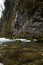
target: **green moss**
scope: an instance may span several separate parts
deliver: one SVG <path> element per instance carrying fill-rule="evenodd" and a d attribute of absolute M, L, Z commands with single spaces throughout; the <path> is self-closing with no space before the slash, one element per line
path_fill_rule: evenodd
<path fill-rule="evenodd" d="M 23 42 L 20 40 L 15 40 L 15 42 L 20 43 L 18 42 Z"/>

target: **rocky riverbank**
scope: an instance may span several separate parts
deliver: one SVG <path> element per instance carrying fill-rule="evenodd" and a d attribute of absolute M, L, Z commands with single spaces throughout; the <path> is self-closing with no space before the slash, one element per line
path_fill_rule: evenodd
<path fill-rule="evenodd" d="M 5 43 L 1 45 L 1 55 L 0 62 L 1 62 L 5 65 L 43 65 L 43 43 L 32 43 L 18 42 L 19 43 L 15 42 L 17 43 L 13 42 L 8 42 L 10 43 Z"/>

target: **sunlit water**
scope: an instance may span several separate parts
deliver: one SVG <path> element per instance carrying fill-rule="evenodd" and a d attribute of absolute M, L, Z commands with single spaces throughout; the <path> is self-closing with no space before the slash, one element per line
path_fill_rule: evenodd
<path fill-rule="evenodd" d="M 5 65 L 1 63 L 0 63 L 0 65 Z"/>
<path fill-rule="evenodd" d="M 1 43 L 2 42 L 9 42 L 14 41 L 12 39 L 0 38 L 0 45 Z"/>
<path fill-rule="evenodd" d="M 10 42 L 14 41 L 19 40 L 23 42 L 31 42 L 31 40 L 23 39 L 18 38 L 20 39 L 12 39 L 0 38 L 0 44 L 3 42 Z M 34 41 L 37 41 L 35 38 Z"/>

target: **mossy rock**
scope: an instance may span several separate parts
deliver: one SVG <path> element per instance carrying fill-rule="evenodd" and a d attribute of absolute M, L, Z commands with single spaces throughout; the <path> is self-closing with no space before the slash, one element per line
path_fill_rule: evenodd
<path fill-rule="evenodd" d="M 20 40 L 15 40 L 15 42 L 20 43 L 18 42 L 23 42 Z"/>

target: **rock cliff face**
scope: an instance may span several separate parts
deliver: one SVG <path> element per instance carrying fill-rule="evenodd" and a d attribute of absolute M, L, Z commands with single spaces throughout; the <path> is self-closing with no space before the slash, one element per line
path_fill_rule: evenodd
<path fill-rule="evenodd" d="M 11 0 L 12 1 L 11 3 L 10 0 L 8 0 L 7 0 L 8 2 L 9 6 L 9 8 L 7 4 L 6 6 L 7 3 L 4 4 L 6 5 L 5 8 L 7 7 L 8 9 L 5 10 L 4 15 L 4 17 L 3 15 L 5 22 L 4 20 L 5 25 L 3 26 L 4 28 L 4 34 L 9 36 L 18 37 L 35 37 L 35 38 L 39 37 L 43 37 L 43 0 L 40 5 L 40 2 L 37 2 L 37 0 L 29 0 L 31 1 L 27 0 L 21 0 L 23 1 L 19 0 L 20 1 L 16 0 Z M 10 2 L 10 5 L 9 3 L 9 2 Z M 13 7 L 12 5 L 13 3 Z M 11 6 L 11 7 L 10 8 L 10 6 Z M 7 11 L 7 12 L 6 13 L 6 11 Z"/>
<path fill-rule="evenodd" d="M 16 36 L 21 37 L 29 37 L 27 36 L 31 37 L 32 36 L 38 38 L 36 37 L 41 37 L 43 34 L 43 15 L 42 17 L 43 13 L 42 11 L 39 7 L 37 10 L 36 9 L 34 13 L 31 17 L 31 14 L 27 14 L 27 12 L 25 12 L 22 14 L 17 15 L 16 20 L 16 22 L 14 26 L 14 33 L 12 33 Z"/>

